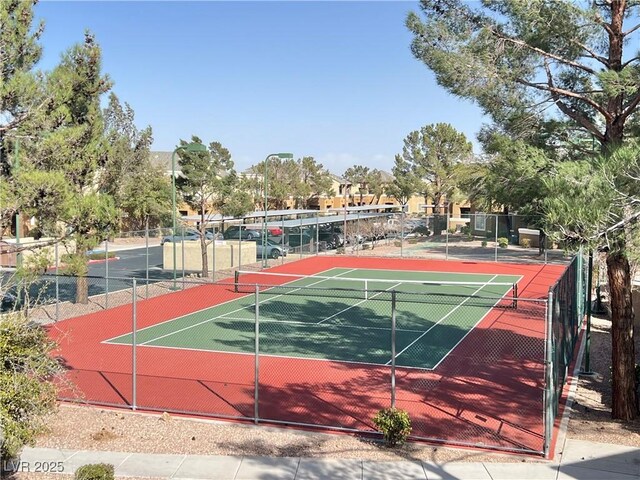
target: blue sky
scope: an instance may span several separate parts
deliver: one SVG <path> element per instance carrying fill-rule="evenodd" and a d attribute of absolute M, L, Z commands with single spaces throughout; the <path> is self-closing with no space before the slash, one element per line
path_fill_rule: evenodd
<path fill-rule="evenodd" d="M 298 157 L 312 156 L 338 175 L 354 163 L 389 170 L 408 133 L 430 123 L 449 122 L 473 141 L 484 120 L 478 107 L 449 95 L 436 84 L 430 71 L 410 54 L 411 36 L 404 25 L 407 12 L 418 9 L 418 1 L 324 2 L 293 1 L 225 2 L 42 2 L 36 7 L 36 16 L 45 21 L 41 69 L 52 69 L 66 49 L 83 39 L 85 28 L 92 31 L 103 50 L 103 69 L 113 80 L 115 93 L 134 108 L 138 127 L 153 126 L 154 150 L 172 151 L 180 139 L 196 134 L 206 142 L 219 141 L 229 149 L 239 171 L 262 160 L 269 153 L 287 151 Z"/>

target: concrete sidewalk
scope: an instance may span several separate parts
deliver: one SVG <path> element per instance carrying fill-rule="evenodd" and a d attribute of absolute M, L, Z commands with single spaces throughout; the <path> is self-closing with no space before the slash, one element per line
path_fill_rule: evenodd
<path fill-rule="evenodd" d="M 72 474 L 78 467 L 90 463 L 109 463 L 114 465 L 117 477 L 145 477 L 181 479 L 248 480 L 309 480 L 314 479 L 383 480 L 433 480 L 437 479 L 458 480 L 528 480 L 597 480 L 627 480 L 640 479 L 640 449 L 568 439 L 561 454 L 555 461 L 537 461 L 513 463 L 439 463 L 412 461 L 380 462 L 351 459 L 327 459 L 271 457 L 176 455 L 64 450 L 40 448 L 26 448 L 21 457 L 20 470 L 33 473 L 37 467 L 43 468 L 44 463 L 65 474 Z"/>

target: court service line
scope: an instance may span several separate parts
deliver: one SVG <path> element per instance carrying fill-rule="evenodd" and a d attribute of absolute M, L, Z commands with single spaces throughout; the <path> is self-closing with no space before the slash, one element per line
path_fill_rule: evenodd
<path fill-rule="evenodd" d="M 224 315 L 228 315 L 239 311 L 244 310 L 249 307 L 244 306 L 238 309 L 202 321 L 160 336 L 138 344 L 139 345 L 146 345 L 149 343 L 165 338 L 215 320 L 220 319 L 224 319 Z M 334 277 L 324 278 L 318 281 L 293 290 L 295 291 L 332 279 L 355 270 L 356 269 L 352 269 L 335 276 Z M 286 294 L 280 294 L 258 302 L 258 305 L 285 295 Z"/>
<path fill-rule="evenodd" d="M 359 305 L 396 287 L 403 283 L 398 283 L 388 288 L 383 291 L 381 291 L 372 296 L 360 301 L 355 304 L 348 307 L 322 320 L 316 323 L 316 325 L 320 325 L 326 321 L 331 319 Z M 366 296 L 366 289 L 365 294 Z"/>
<path fill-rule="evenodd" d="M 459 308 L 465 304 L 471 297 L 481 291 L 486 285 L 490 284 L 493 279 L 494 279 L 499 275 L 495 274 L 493 278 L 489 280 L 482 286 L 477 289 L 472 295 L 468 297 L 455 307 L 443 317 L 430 327 L 426 331 L 398 353 L 396 354 L 395 359 L 415 344 L 434 328 Z M 391 364 L 392 360 L 389 360 L 385 365 Z"/>
<path fill-rule="evenodd" d="M 247 294 L 242 296 L 230 299 L 220 303 L 202 308 L 182 315 L 159 322 L 149 326 L 137 329 L 136 332 L 140 332 L 146 330 L 157 327 L 161 325 L 176 321 L 194 314 L 200 313 L 227 304 L 248 298 L 253 294 Z M 131 332 L 123 334 L 101 341 L 101 343 L 109 343 L 118 338 L 131 334 Z M 220 282 L 222 283 L 201 284 L 204 286 L 210 285 L 219 286 L 232 286 L 235 284 Z M 331 272 L 333 270 L 340 269 L 340 267 L 333 267 L 319 273 Z M 285 286 L 299 280 L 292 280 L 281 285 L 276 286 Z"/>

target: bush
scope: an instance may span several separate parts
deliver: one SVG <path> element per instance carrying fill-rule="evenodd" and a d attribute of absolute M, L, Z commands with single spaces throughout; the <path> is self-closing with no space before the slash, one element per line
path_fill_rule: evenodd
<path fill-rule="evenodd" d="M 364 243 L 366 244 L 362 244 L 362 250 L 367 250 L 371 248 L 371 246 L 372 245 Z"/>
<path fill-rule="evenodd" d="M 99 464 L 89 464 L 82 466 L 76 470 L 74 477 L 75 480 L 114 480 L 114 465 L 101 463 Z"/>
<path fill-rule="evenodd" d="M 502 248 L 507 248 L 508 246 L 509 241 L 508 240 L 506 237 L 501 237 L 497 239 L 499 247 Z"/>
<path fill-rule="evenodd" d="M 402 246 L 402 242 L 398 240 L 394 241 L 394 246 L 396 247 L 400 247 Z"/>
<path fill-rule="evenodd" d="M 417 244 L 417 239 L 415 238 L 409 238 L 408 241 L 409 244 Z"/>
<path fill-rule="evenodd" d="M 483 247 L 487 247 L 488 243 L 487 240 L 482 240 L 481 245 Z"/>
<path fill-rule="evenodd" d="M 113 258 L 116 256 L 115 252 L 108 252 L 108 254 L 105 252 L 98 252 L 94 253 L 91 253 L 87 255 L 88 259 L 93 260 L 101 260 Z"/>
<path fill-rule="evenodd" d="M 4 437 L 0 447 L 0 458 L 16 458 L 24 445 L 32 445 L 38 434 L 42 432 L 45 426 L 43 418 L 54 410 L 56 405 L 56 389 L 52 381 L 62 370 L 60 365 L 50 354 L 55 347 L 43 328 L 32 325 L 22 310 L 0 315 L 0 401 L 0 423 Z"/>
<path fill-rule="evenodd" d="M 531 239 L 527 238 L 524 238 L 520 240 L 520 245 L 524 248 L 530 248 L 531 246 Z"/>
<path fill-rule="evenodd" d="M 87 260 L 103 260 L 109 258 L 114 258 L 117 254 L 114 252 L 98 252 L 94 252 L 86 254 Z M 72 263 L 75 258 L 75 254 L 71 254 L 65 253 L 60 258 L 61 263 L 66 264 Z"/>
<path fill-rule="evenodd" d="M 471 233 L 471 229 L 469 225 L 463 225 L 460 230 L 461 234 L 466 235 L 470 235 Z"/>
<path fill-rule="evenodd" d="M 345 247 L 343 246 L 341 247 L 337 247 L 336 249 L 336 253 L 339 254 L 345 254 Z"/>
<path fill-rule="evenodd" d="M 407 412 L 403 410 L 395 408 L 387 408 L 379 411 L 373 418 L 373 422 L 376 427 L 382 434 L 387 445 L 392 447 L 403 443 L 411 433 L 411 421 Z"/>

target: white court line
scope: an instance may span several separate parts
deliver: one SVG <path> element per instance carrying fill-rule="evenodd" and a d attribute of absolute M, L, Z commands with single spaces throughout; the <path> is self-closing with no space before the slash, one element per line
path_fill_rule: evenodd
<path fill-rule="evenodd" d="M 234 298 L 221 303 L 210 306 L 191 312 L 145 327 L 136 329 L 136 332 L 140 332 L 149 329 L 187 317 L 191 315 L 206 311 L 232 302 L 241 300 L 249 297 L 253 294 L 248 294 L 243 296 Z M 133 334 L 131 332 L 120 335 L 118 335 L 109 339 L 104 340 L 100 343 L 109 343 L 121 337 Z M 233 286 L 233 283 L 210 283 L 212 284 L 202 283 L 203 286 L 211 285 L 222 286 Z M 332 270 L 341 269 L 340 267 L 334 267 L 318 273 L 332 272 Z M 301 280 L 299 279 L 295 280 L 292 280 L 283 284 L 278 286 L 286 285 Z"/>
<path fill-rule="evenodd" d="M 471 297 L 469 296 L 439 320 L 406 347 L 398 353 L 397 353 L 395 357 L 396 359 L 403 353 L 420 340 L 428 333 L 439 324 L 448 317 L 459 308 L 465 304 Z M 492 281 L 492 280 L 499 275 L 496 274 L 493 278 L 487 281 L 484 286 L 479 287 L 471 296 L 476 294 Z M 385 365 L 391 364 L 392 360 L 389 360 Z"/>
<path fill-rule="evenodd" d="M 388 288 L 383 291 L 381 291 L 372 296 L 360 301 L 355 304 L 348 307 L 316 323 L 316 325 L 320 325 L 326 321 L 331 319 L 342 313 L 343 313 L 377 296 L 390 290 L 391 289 L 401 285 L 401 283 L 398 283 Z M 366 295 L 366 290 L 365 293 Z"/>
<path fill-rule="evenodd" d="M 177 330 L 171 332 L 138 344 L 139 345 L 145 345 L 156 341 L 190 329 L 218 319 L 224 319 L 224 315 L 226 315 L 244 310 L 249 307 L 244 306 L 242 307 L 227 313 L 213 317 Z M 306 287 L 312 286 L 331 279 L 337 278 L 341 275 L 354 271 L 356 269 L 352 269 L 332 277 L 326 278 L 293 290 L 296 291 Z M 285 295 L 286 294 L 280 294 L 258 302 L 258 305 Z M 279 286 L 278 284 L 273 287 Z"/>

